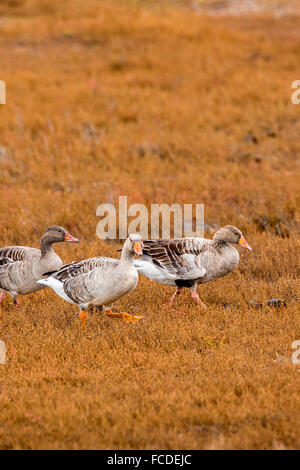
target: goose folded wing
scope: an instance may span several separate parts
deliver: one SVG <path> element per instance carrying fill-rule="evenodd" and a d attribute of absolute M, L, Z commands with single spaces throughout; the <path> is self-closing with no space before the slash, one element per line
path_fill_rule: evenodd
<path fill-rule="evenodd" d="M 44 277 L 51 276 L 56 279 L 62 282 L 65 282 L 70 279 L 92 271 L 94 269 L 103 267 L 106 265 L 116 265 L 120 261 L 109 258 L 99 257 L 91 258 L 77 262 L 75 262 L 65 265 L 57 271 L 52 272 L 44 273 Z"/>
<path fill-rule="evenodd" d="M 11 258 L 7 258 L 3 257 L 4 258 L 0 258 L 0 271 L 2 267 L 3 268 L 4 268 L 8 266 L 9 264 L 13 264 L 15 261 L 12 259 Z"/>
<path fill-rule="evenodd" d="M 11 246 L 0 249 L 0 261 L 2 260 L 9 259 L 13 262 L 19 261 L 23 261 L 29 258 L 35 254 L 39 254 L 41 252 L 40 251 L 34 248 L 27 247 L 21 246 Z"/>
<path fill-rule="evenodd" d="M 143 259 L 150 261 L 160 269 L 165 270 L 168 274 L 184 279 L 196 279 L 204 276 L 206 271 L 205 270 L 201 263 L 201 257 L 198 256 L 206 250 L 204 239 L 187 238 L 185 239 L 163 240 L 150 240 L 144 242 L 143 255 Z"/>
<path fill-rule="evenodd" d="M 97 281 L 97 286 L 94 285 L 93 279 L 93 272 L 97 269 L 103 269 L 103 272 L 118 265 L 119 260 L 115 259 L 99 257 L 95 257 L 66 265 L 59 270 L 53 273 L 50 277 L 54 278 L 62 283 L 64 292 L 74 303 L 81 304 L 89 302 L 93 297 L 93 292 L 95 287 L 100 288 Z"/>

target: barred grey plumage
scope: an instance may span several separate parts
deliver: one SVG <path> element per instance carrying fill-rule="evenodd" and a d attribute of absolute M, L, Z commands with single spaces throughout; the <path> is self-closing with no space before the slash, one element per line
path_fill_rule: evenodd
<path fill-rule="evenodd" d="M 7 292 L 12 296 L 14 303 L 17 303 L 17 298 L 18 294 L 27 294 L 45 287 L 37 283 L 37 280 L 41 278 L 46 271 L 59 269 L 63 264 L 61 260 L 54 251 L 52 245 L 53 243 L 67 241 L 79 241 L 74 238 L 63 228 L 59 226 L 53 226 L 48 228 L 41 238 L 40 245 L 40 250 L 34 248 L 23 246 L 10 246 L 0 249 L 0 291 L 3 291 L 0 295 L 0 301 L 2 301 L 4 296 L 3 293 Z"/>
<path fill-rule="evenodd" d="M 42 279 L 37 282 L 50 287 L 61 297 L 71 303 L 78 305 L 81 313 L 82 326 L 85 326 L 85 316 L 82 315 L 89 305 L 99 305 L 109 307 L 114 302 L 123 296 L 131 292 L 136 288 L 138 281 L 138 273 L 133 263 L 134 254 L 142 254 L 142 241 L 140 235 L 132 234 L 128 238 L 124 243 L 120 260 L 103 257 L 96 257 L 68 264 L 56 272 L 51 273 L 46 279 Z M 109 311 L 109 316 L 120 316 L 127 321 L 134 321 L 142 317 L 133 317 L 126 313 L 119 314 Z"/>
<path fill-rule="evenodd" d="M 195 238 L 187 238 L 168 240 L 148 240 L 144 242 L 143 256 L 139 259 L 135 260 L 135 265 L 140 273 L 152 280 L 165 284 L 178 287 L 175 293 L 172 297 L 171 304 L 183 287 L 187 287 L 191 289 L 192 295 L 197 302 L 201 302 L 196 292 L 197 284 L 202 284 L 226 275 L 235 269 L 239 261 L 239 255 L 236 249 L 229 243 L 238 243 L 251 251 L 240 230 L 233 226 L 227 225 L 215 233 L 213 239 Z"/>

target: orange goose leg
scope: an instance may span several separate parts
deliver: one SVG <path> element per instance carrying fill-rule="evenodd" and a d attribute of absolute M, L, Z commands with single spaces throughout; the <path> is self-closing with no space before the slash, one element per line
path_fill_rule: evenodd
<path fill-rule="evenodd" d="M 112 310 L 110 309 L 105 311 L 106 315 L 110 317 L 119 318 L 126 322 L 135 322 L 143 318 L 144 317 L 133 315 L 131 315 L 125 312 L 112 312 Z"/>
<path fill-rule="evenodd" d="M 5 292 L 3 291 L 1 291 L 0 296 L 0 303 L 2 303 L 2 300 L 3 302 L 5 296 Z"/>
<path fill-rule="evenodd" d="M 80 313 L 80 319 L 81 327 L 84 331 L 86 328 L 86 316 L 87 316 L 86 312 L 81 310 Z"/>

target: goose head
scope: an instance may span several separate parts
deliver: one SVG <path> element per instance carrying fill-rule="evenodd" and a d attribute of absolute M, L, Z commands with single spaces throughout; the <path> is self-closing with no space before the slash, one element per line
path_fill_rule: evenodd
<path fill-rule="evenodd" d="M 238 244 L 244 248 L 250 251 L 252 251 L 252 249 L 246 241 L 242 233 L 239 229 L 234 226 L 230 225 L 227 225 L 216 232 L 213 238 L 214 241 L 218 243 L 233 243 Z"/>
<path fill-rule="evenodd" d="M 130 254 L 134 256 L 135 255 L 139 255 L 139 256 L 143 254 L 143 246 L 142 237 L 138 234 L 130 234 L 126 241 L 125 242 L 122 250 L 123 252 L 125 251 Z"/>
<path fill-rule="evenodd" d="M 48 228 L 43 235 L 41 241 L 43 244 L 47 244 L 51 245 L 52 243 L 63 242 L 65 242 L 63 241 L 77 243 L 79 242 L 79 240 L 68 233 L 63 227 L 55 225 Z"/>

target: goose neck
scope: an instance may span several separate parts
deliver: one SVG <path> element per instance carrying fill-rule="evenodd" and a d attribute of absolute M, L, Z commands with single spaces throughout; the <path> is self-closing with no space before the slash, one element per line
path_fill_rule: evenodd
<path fill-rule="evenodd" d="M 133 263 L 134 253 L 126 248 L 128 247 L 123 247 L 121 255 L 121 262 L 124 263 Z"/>
<path fill-rule="evenodd" d="M 224 241 L 217 238 L 213 240 L 213 246 L 219 251 L 223 251 L 221 250 L 228 246 L 228 243 Z"/>
<path fill-rule="evenodd" d="M 54 252 L 52 244 L 53 243 L 47 240 L 42 238 L 40 244 L 40 249 L 42 257 L 43 258 L 47 256 L 50 253 Z"/>

